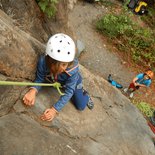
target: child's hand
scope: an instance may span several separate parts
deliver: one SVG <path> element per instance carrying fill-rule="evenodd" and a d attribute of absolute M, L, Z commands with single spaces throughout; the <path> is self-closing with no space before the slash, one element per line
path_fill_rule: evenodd
<path fill-rule="evenodd" d="M 52 121 L 55 116 L 57 113 L 57 112 L 53 106 L 51 109 L 46 109 L 46 110 L 42 116 L 41 114 L 41 120 L 46 121 Z"/>
<path fill-rule="evenodd" d="M 30 106 L 34 105 L 37 91 L 36 90 L 32 88 L 33 89 L 31 89 L 27 92 L 23 98 L 23 101 L 25 105 Z"/>
<path fill-rule="evenodd" d="M 138 84 L 140 83 L 135 83 L 137 82 L 134 83 L 135 87 L 140 85 Z"/>

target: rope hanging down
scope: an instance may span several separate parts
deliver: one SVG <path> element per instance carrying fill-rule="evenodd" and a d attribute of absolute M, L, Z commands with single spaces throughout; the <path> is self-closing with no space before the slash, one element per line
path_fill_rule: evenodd
<path fill-rule="evenodd" d="M 65 94 L 61 92 L 60 89 L 61 88 L 62 88 L 61 84 L 57 82 L 53 83 L 35 83 L 25 82 L 21 82 L 7 81 L 0 81 L 0 85 L 7 85 L 22 86 L 51 86 L 55 88 L 56 88 L 60 95 L 64 95 Z"/>

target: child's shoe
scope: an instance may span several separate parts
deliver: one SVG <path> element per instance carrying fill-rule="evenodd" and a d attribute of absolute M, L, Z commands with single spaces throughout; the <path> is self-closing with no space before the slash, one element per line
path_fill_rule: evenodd
<path fill-rule="evenodd" d="M 88 101 L 87 106 L 91 111 L 94 107 L 94 104 L 90 96 L 87 91 L 83 89 L 83 94 L 88 96 L 89 100 Z"/>
<path fill-rule="evenodd" d="M 126 94 L 128 92 L 128 88 L 126 88 L 123 90 Z"/>
<path fill-rule="evenodd" d="M 87 104 L 87 107 L 91 110 L 94 108 L 94 104 L 91 98 L 90 97 L 89 95 L 88 98 L 89 96 L 89 100 Z"/>
<path fill-rule="evenodd" d="M 132 93 L 134 92 L 130 93 L 129 97 L 132 98 L 133 98 L 134 94 Z"/>

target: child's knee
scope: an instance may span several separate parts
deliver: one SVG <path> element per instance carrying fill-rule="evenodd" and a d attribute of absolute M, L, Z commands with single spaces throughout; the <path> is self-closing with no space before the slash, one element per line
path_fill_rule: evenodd
<path fill-rule="evenodd" d="M 82 111 L 86 108 L 86 104 L 85 106 L 76 106 L 76 109 L 80 111 Z"/>

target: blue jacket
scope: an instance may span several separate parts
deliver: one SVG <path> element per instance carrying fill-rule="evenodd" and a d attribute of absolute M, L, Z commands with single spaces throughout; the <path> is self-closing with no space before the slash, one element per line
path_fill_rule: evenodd
<path fill-rule="evenodd" d="M 78 61 L 77 59 L 74 59 L 74 62 L 72 67 L 71 68 L 67 68 L 64 72 L 58 75 L 57 80 L 57 81 L 61 83 L 61 85 L 65 86 L 65 95 L 61 96 L 59 100 L 54 104 L 54 108 L 58 111 L 60 111 L 71 98 L 73 95 L 75 90 L 78 83 L 77 83 L 80 77 L 81 79 L 81 76 L 79 72 L 79 68 Z M 43 83 L 45 80 L 46 76 L 50 74 L 50 71 L 47 65 L 46 66 L 45 56 L 41 56 L 38 62 L 37 67 L 36 78 L 34 82 L 37 83 Z M 39 86 L 33 86 L 34 89 L 35 87 L 38 91 L 42 88 Z"/>
<path fill-rule="evenodd" d="M 146 79 L 145 81 L 144 77 L 144 73 L 141 73 L 136 76 L 138 78 L 136 82 L 137 83 L 145 85 L 148 87 L 149 87 L 152 81 L 151 79 Z"/>

